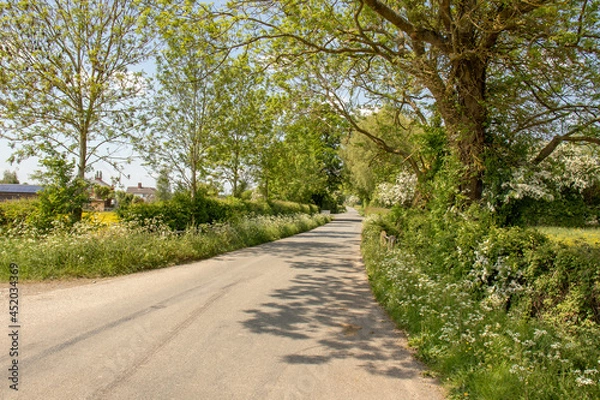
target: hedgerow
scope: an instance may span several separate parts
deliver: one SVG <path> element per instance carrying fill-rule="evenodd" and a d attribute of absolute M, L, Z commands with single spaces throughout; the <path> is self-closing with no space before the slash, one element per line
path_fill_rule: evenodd
<path fill-rule="evenodd" d="M 486 212 L 473 208 L 463 212 L 451 209 L 442 213 L 399 209 L 385 217 L 379 216 L 371 219 L 364 228 L 362 251 L 375 295 L 402 329 L 406 330 L 419 355 L 451 386 L 453 398 L 504 399 L 600 399 L 600 249 L 582 244 L 569 246 L 552 241 L 535 230 L 512 227 L 495 227 L 493 216 Z M 379 242 L 382 228 L 398 236 L 397 244 L 391 251 Z"/>
<path fill-rule="evenodd" d="M 186 194 L 179 194 L 169 201 L 133 204 L 126 207 L 119 208 L 117 212 L 123 221 L 150 221 L 154 219 L 159 219 L 171 229 L 181 231 L 191 227 L 209 223 L 222 222 L 246 216 L 257 215 L 290 215 L 298 213 L 313 214 L 319 211 L 315 205 L 301 204 L 297 203 L 280 201 L 251 201 L 232 198 L 224 199 L 213 198 L 200 195 L 192 198 Z"/>
<path fill-rule="evenodd" d="M 329 216 L 296 214 L 285 216 L 266 216 L 244 217 L 229 222 L 199 225 L 184 232 L 176 232 L 160 221 L 124 222 L 107 226 L 79 223 L 68 229 L 56 229 L 49 233 L 41 233 L 34 229 L 27 232 L 12 232 L 0 237 L 0 259 L 2 263 L 0 270 L 0 280 L 7 281 L 9 274 L 9 263 L 17 263 L 20 267 L 20 280 L 57 279 L 67 277 L 97 277 L 127 274 L 143 270 L 159 268 L 214 256 L 229 251 L 275 240 L 314 228 L 329 221 Z"/>

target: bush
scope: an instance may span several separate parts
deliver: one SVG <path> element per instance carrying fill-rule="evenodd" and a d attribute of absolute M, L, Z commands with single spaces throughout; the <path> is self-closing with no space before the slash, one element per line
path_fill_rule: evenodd
<path fill-rule="evenodd" d="M 534 199 L 527 197 L 522 199 L 512 200 L 500 208 L 499 213 L 503 218 L 506 225 L 530 226 L 550 226 L 573 227 L 581 227 L 586 226 L 588 222 L 597 220 L 600 215 L 598 208 L 590 206 L 586 202 L 582 196 L 576 193 L 568 193 L 552 201 L 540 199 Z"/>
<path fill-rule="evenodd" d="M 297 203 L 277 200 L 273 200 L 268 202 L 274 215 L 285 215 L 299 213 L 303 212 L 303 205 Z M 310 210 L 305 209 L 304 212 L 309 212 Z"/>
<path fill-rule="evenodd" d="M 283 201 L 278 200 L 269 201 L 270 208 L 272 209 L 273 215 L 288 215 L 300 213 L 310 214 L 314 214 L 318 212 L 318 206 L 311 204 L 305 204 Z"/>
<path fill-rule="evenodd" d="M 417 348 L 419 356 L 451 383 L 456 397 L 495 399 L 518 398 L 555 399 L 585 399 L 600 398 L 600 374 L 598 366 L 600 351 L 600 250 L 586 245 L 569 246 L 551 241 L 536 231 L 517 227 L 502 228 L 494 225 L 494 217 L 476 207 L 463 212 L 453 209 L 443 212 L 411 210 L 394 210 L 387 219 L 379 216 L 370 220 L 364 228 L 362 250 L 374 294 L 400 326 L 408 332 L 410 344 Z M 398 246 L 392 250 L 385 249 L 378 240 L 381 229 L 398 232 Z"/>
<path fill-rule="evenodd" d="M 220 199 L 204 196 L 199 194 L 193 198 L 184 193 L 178 193 L 170 201 L 134 204 L 119 208 L 117 212 L 123 221 L 152 221 L 159 220 L 173 230 L 180 231 L 203 224 L 228 221 L 251 215 L 291 215 L 300 213 L 311 214 L 318 212 L 317 206 L 279 201 L 266 202 L 256 201 L 245 201 L 235 198 Z"/>
<path fill-rule="evenodd" d="M 133 204 L 129 206 L 119 208 L 117 212 L 122 220 L 127 222 L 132 221 L 137 221 L 141 223 L 150 223 L 155 220 L 161 221 L 171 229 L 177 231 L 181 231 L 202 224 L 212 223 L 216 221 L 225 221 L 231 213 L 229 205 L 216 199 L 199 196 L 192 198 L 184 194 L 176 194 L 171 200 L 159 202 Z"/>
<path fill-rule="evenodd" d="M 15 200 L 0 202 L 0 228 L 9 229 L 37 220 L 39 216 L 39 201 L 36 199 L 24 199 L 20 200 Z"/>
<path fill-rule="evenodd" d="M 245 204 L 247 212 L 251 215 L 273 215 L 274 212 L 269 203 L 261 200 L 262 201 L 246 201 Z"/>

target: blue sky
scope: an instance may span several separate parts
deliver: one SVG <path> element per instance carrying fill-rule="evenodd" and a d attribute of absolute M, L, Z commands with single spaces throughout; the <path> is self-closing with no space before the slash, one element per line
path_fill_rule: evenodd
<path fill-rule="evenodd" d="M 11 154 L 8 141 L 5 139 L 0 139 L 0 175 L 6 170 L 15 171 L 21 183 L 35 184 L 36 182 L 29 176 L 40 169 L 37 158 L 32 158 L 24 161 L 19 164 L 10 164 L 7 160 Z M 147 170 L 143 166 L 139 160 L 126 167 L 125 170 L 130 179 L 124 178 L 120 179 L 123 186 L 136 186 L 139 181 L 145 186 L 155 186 L 155 178 L 151 176 Z M 98 165 L 98 168 L 94 171 L 101 171 L 104 181 L 111 183 L 110 176 L 119 176 L 111 167 Z M 91 172 L 88 177 L 93 178 L 95 173 Z"/>
<path fill-rule="evenodd" d="M 36 158 L 31 158 L 23 161 L 19 164 L 15 163 L 11 165 L 7 160 L 11 156 L 12 150 L 7 139 L 0 138 L 0 177 L 5 170 L 16 171 L 19 179 L 21 183 L 26 183 L 33 184 L 38 183 L 30 176 L 36 171 L 41 169 Z M 141 160 L 135 160 L 131 165 L 125 165 L 125 174 L 130 176 L 121 178 L 121 183 L 122 187 L 135 186 L 140 182 L 145 186 L 151 187 L 155 186 L 155 177 L 151 176 L 149 171 L 143 167 Z M 111 183 L 111 177 L 118 177 L 119 174 L 111 167 L 105 164 L 98 163 L 93 171 L 89 173 L 90 179 L 94 177 L 96 171 L 101 171 L 103 179 L 106 183 Z M 154 60 L 151 59 L 131 69 L 134 71 L 143 71 L 149 76 L 153 75 L 156 69 L 154 64 Z M 127 154 L 131 149 L 126 149 Z"/>
<path fill-rule="evenodd" d="M 6 160 L 11 156 L 11 151 L 8 140 L 0 138 L 0 175 L 6 170 L 16 171 L 19 179 L 22 183 L 36 184 L 36 182 L 29 176 L 40 169 L 37 158 L 31 158 L 23 161 L 19 164 L 11 164 Z M 130 164 L 125 166 L 125 174 L 130 176 L 121 178 L 121 185 L 125 186 L 135 186 L 140 182 L 145 186 L 155 186 L 155 177 L 151 176 L 150 171 L 143 167 L 141 160 L 137 160 Z M 97 164 L 97 168 L 88 175 L 92 178 L 97 170 L 102 172 L 103 180 L 109 183 L 111 182 L 111 177 L 117 177 L 118 173 L 108 165 Z M 155 75 L 156 69 L 153 57 L 147 61 L 130 69 L 133 71 L 144 71 L 148 77 Z M 219 5 L 223 5 L 225 0 L 217 0 L 212 3 Z M 125 153 L 129 153 L 131 149 L 125 149 Z"/>

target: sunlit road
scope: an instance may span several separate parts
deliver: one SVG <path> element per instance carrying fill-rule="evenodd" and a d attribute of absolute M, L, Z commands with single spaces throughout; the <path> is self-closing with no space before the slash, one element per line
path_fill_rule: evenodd
<path fill-rule="evenodd" d="M 296 399 L 442 399 L 442 392 L 431 379 L 423 377 L 421 368 L 402 347 L 403 339 L 372 298 L 359 255 L 361 220 L 352 210 L 325 226 L 291 238 L 231 253 L 201 262 L 22 296 L 20 300 L 19 363 L 19 392 L 9 389 L 10 347 L 7 284 L 2 287 L 1 329 L 0 368 L 4 371 L 0 389 L 1 399 Z"/>

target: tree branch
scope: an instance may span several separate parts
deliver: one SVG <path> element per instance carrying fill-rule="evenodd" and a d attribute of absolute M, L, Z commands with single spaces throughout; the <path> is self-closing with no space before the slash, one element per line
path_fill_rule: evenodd
<path fill-rule="evenodd" d="M 600 117 L 589 121 L 585 124 L 577 127 L 565 134 L 554 138 L 544 147 L 532 161 L 532 164 L 537 165 L 550 156 L 555 149 L 563 142 L 584 143 L 591 143 L 600 145 L 600 138 L 588 136 L 581 136 L 573 137 L 574 134 L 583 130 L 583 128 L 590 126 L 596 123 L 600 122 Z"/>
<path fill-rule="evenodd" d="M 368 6 L 375 12 L 402 31 L 408 34 L 413 40 L 426 42 L 438 48 L 447 54 L 450 50 L 446 39 L 438 33 L 428 29 L 417 28 L 406 19 L 382 2 L 378 0 L 361 0 L 361 3 L 364 3 Z"/>

